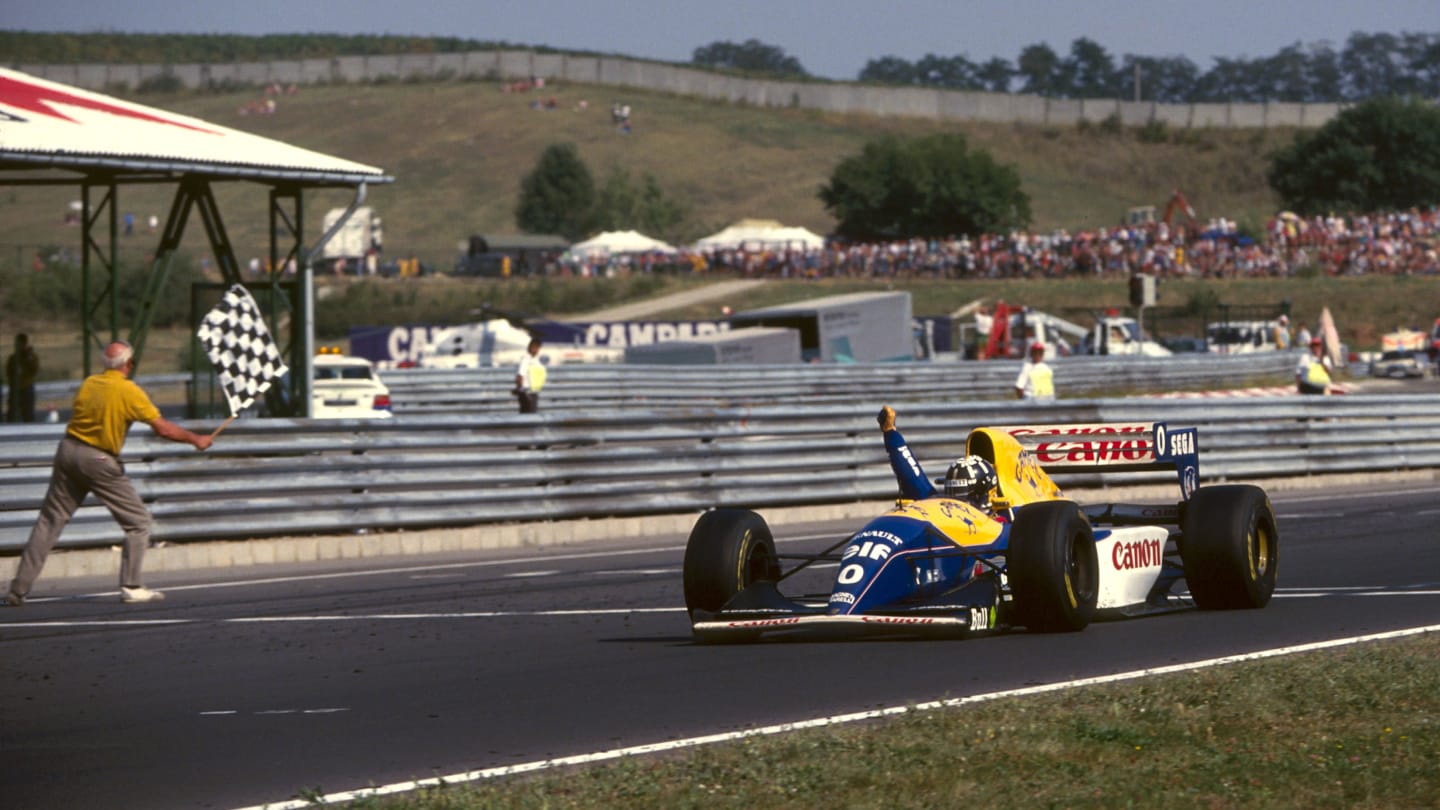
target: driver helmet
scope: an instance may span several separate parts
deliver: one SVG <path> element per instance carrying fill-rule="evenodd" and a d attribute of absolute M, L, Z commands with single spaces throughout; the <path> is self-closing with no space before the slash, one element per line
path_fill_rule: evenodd
<path fill-rule="evenodd" d="M 983 457 L 968 455 L 959 458 L 951 465 L 945 478 L 945 493 L 947 497 L 963 500 L 979 508 L 989 507 L 990 493 L 998 484 L 998 478 L 994 466 Z"/>

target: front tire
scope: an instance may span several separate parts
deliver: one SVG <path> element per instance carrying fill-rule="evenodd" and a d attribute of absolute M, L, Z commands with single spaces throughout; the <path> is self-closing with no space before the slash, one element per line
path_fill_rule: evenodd
<path fill-rule="evenodd" d="M 1250 609 L 1264 607 L 1272 597 L 1276 582 L 1278 562 L 1278 532 L 1273 509 L 1264 490 L 1250 485 L 1226 485 L 1200 488 L 1185 505 L 1180 550 L 1188 587 L 1197 606 L 1203 609 Z"/>
<path fill-rule="evenodd" d="M 703 514 L 694 526 L 688 539 L 683 568 L 684 597 L 687 609 L 692 618 L 697 610 L 709 612 L 717 611 L 736 595 L 754 582 L 779 580 L 780 570 L 772 534 L 763 518 L 752 511 L 735 509 L 714 509 Z"/>
<path fill-rule="evenodd" d="M 1018 623 L 1038 632 L 1072 632 L 1082 630 L 1092 619 L 1098 599 L 1099 566 L 1092 527 L 1076 503 L 1068 501 L 1051 501 L 1031 504 L 1018 509 L 1011 529 L 1007 554 L 1007 574 Z"/>

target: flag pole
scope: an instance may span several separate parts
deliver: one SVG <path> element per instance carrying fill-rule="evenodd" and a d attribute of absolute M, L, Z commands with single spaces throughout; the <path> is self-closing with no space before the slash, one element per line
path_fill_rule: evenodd
<path fill-rule="evenodd" d="M 213 440 L 221 432 L 236 418 L 236 415 L 231 415 L 218 426 L 212 433 L 210 438 Z"/>

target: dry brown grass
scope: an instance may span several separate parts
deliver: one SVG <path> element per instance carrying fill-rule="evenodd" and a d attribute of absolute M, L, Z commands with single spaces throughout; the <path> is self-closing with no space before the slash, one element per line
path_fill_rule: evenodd
<path fill-rule="evenodd" d="M 502 94 L 493 82 L 438 83 L 307 87 L 294 97 L 282 97 L 275 116 L 240 116 L 238 111 L 254 94 L 142 96 L 137 101 L 383 168 L 397 182 L 371 189 L 369 201 L 385 220 L 387 253 L 398 256 L 414 253 L 430 265 L 450 266 L 461 240 L 473 232 L 514 233 L 513 212 L 519 183 L 548 144 L 573 141 L 598 181 L 616 167 L 655 174 L 668 195 L 691 213 L 671 239 L 686 242 L 743 217 L 766 217 L 828 233 L 834 224 L 815 195 L 838 162 L 881 134 L 913 136 L 958 129 L 1000 161 L 1016 165 L 1032 198 L 1036 228 L 1084 228 L 1117 223 L 1130 205 L 1164 205 L 1172 188 L 1183 189 L 1202 217 L 1221 215 L 1258 222 L 1275 210 L 1274 198 L 1263 182 L 1264 152 L 1289 138 L 1284 132 L 1202 130 L 1178 133 L 1161 143 L 1142 143 L 1133 132 L 1111 133 L 1098 128 L 965 124 L 751 107 L 607 87 L 560 85 L 537 94 Z M 26 245 L 51 244 L 78 246 L 77 231 L 60 226 L 65 201 L 79 197 L 74 188 L 10 188 L 0 191 L 0 262 L 27 260 Z M 217 192 L 240 261 L 266 252 L 264 189 L 235 182 Z M 144 217 L 169 210 L 170 187 L 122 187 L 119 209 Z M 305 230 L 313 241 L 325 210 L 349 203 L 348 191 L 309 192 Z M 632 105 L 634 132 L 623 136 L 610 125 L 609 104 L 618 98 Z M 121 240 L 123 249 L 139 257 L 154 239 Z M 206 251 L 198 225 L 188 233 L 196 256 Z M 558 110 L 532 110 L 530 102 L 554 96 Z"/>

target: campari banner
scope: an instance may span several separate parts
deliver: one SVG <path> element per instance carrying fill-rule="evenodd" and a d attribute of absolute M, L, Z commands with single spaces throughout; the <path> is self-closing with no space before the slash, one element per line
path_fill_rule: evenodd
<path fill-rule="evenodd" d="M 526 323 L 524 327 L 541 338 L 546 344 L 619 349 L 727 332 L 731 327 L 728 321 L 702 320 L 666 321 L 568 322 L 539 320 Z M 408 324 L 382 327 L 369 326 L 353 327 L 350 332 L 350 354 L 370 359 L 385 368 L 418 363 L 425 347 L 438 331 L 453 325 Z M 936 352 L 951 352 L 950 321 L 948 317 L 914 319 L 918 338 L 932 343 Z"/>
<path fill-rule="evenodd" d="M 623 349 L 630 346 L 647 345 L 728 331 L 731 325 L 724 321 L 697 320 L 691 321 L 560 322 L 556 321 L 533 321 L 525 323 L 524 328 L 537 335 L 547 344 Z M 353 327 L 350 332 L 350 354 L 364 357 L 384 366 L 391 366 L 418 362 L 425 347 L 439 330 L 451 327 L 442 325 L 409 324 L 397 326 L 375 327 L 371 326 Z"/>

